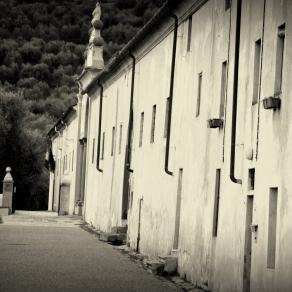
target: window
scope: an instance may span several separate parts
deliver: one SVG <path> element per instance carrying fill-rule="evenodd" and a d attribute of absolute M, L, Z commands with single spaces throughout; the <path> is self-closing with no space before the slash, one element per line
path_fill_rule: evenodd
<path fill-rule="evenodd" d="M 73 168 L 74 156 L 74 151 L 73 149 L 72 156 L 72 170 L 73 172 Z"/>
<path fill-rule="evenodd" d="M 282 89 L 283 69 L 284 54 L 285 40 L 285 23 L 278 28 L 277 47 L 276 63 L 275 82 L 275 95 L 277 95 L 281 94 Z"/>
<path fill-rule="evenodd" d="M 104 154 L 105 144 L 105 132 L 103 132 L 102 137 L 102 143 L 101 156 L 101 160 L 105 159 L 104 158 Z"/>
<path fill-rule="evenodd" d="M 215 194 L 214 207 L 213 224 L 213 237 L 217 237 L 218 227 L 219 208 L 220 190 L 221 171 L 222 170 L 218 169 L 217 168 L 216 172 L 215 189 Z"/>
<path fill-rule="evenodd" d="M 169 117 L 170 105 L 170 99 L 169 96 L 166 100 L 166 104 L 165 119 L 164 134 L 164 138 L 168 137 L 167 136 L 168 130 L 168 126 L 169 120 L 168 122 Z"/>
<path fill-rule="evenodd" d="M 253 86 L 253 92 L 252 105 L 253 105 L 257 104 L 258 100 L 259 90 L 260 83 L 259 85 L 260 76 L 260 72 L 261 56 L 261 39 L 260 39 L 255 42 L 254 61 L 254 67 Z"/>
<path fill-rule="evenodd" d="M 139 147 L 141 147 L 143 143 L 143 135 L 144 119 L 144 112 L 141 113 L 140 122 L 140 128 L 139 143 Z"/>
<path fill-rule="evenodd" d="M 95 142 L 95 138 L 93 138 L 93 141 L 92 146 L 93 144 L 92 149 L 92 163 L 94 163 L 94 156 Z"/>
<path fill-rule="evenodd" d="M 176 212 L 175 221 L 174 242 L 173 240 L 173 249 L 178 249 L 179 245 L 179 238 L 180 228 L 181 210 L 182 191 L 183 169 L 179 169 L 178 185 L 177 192 Z"/>
<path fill-rule="evenodd" d="M 269 208 L 268 229 L 268 245 L 267 264 L 267 268 L 275 269 L 276 246 L 276 237 L 277 217 L 277 208 L 278 192 L 278 188 L 270 188 L 269 201 Z"/>
<path fill-rule="evenodd" d="M 227 81 L 227 63 L 225 60 L 222 64 L 221 77 L 221 86 L 220 101 L 219 118 L 224 118 L 225 108 L 226 93 Z"/>
<path fill-rule="evenodd" d="M 225 10 L 226 10 L 230 9 L 231 5 L 231 0 L 225 0 Z"/>
<path fill-rule="evenodd" d="M 153 105 L 152 112 L 152 117 L 151 130 L 150 143 L 154 143 L 155 137 L 155 127 L 156 111 L 156 105 Z"/>
<path fill-rule="evenodd" d="M 188 31 L 187 46 L 187 51 L 189 52 L 191 50 L 192 36 L 192 17 L 191 15 L 188 19 Z"/>
<path fill-rule="evenodd" d="M 200 114 L 201 97 L 202 85 L 202 80 L 203 74 L 202 72 L 198 74 L 198 84 L 197 99 L 196 112 L 196 116 L 197 118 Z"/>
<path fill-rule="evenodd" d="M 254 190 L 255 182 L 255 169 L 253 168 L 251 169 L 249 169 L 248 174 L 248 189 L 250 190 Z"/>
<path fill-rule="evenodd" d="M 119 139 L 119 151 L 118 149 L 119 153 L 120 154 L 121 154 L 122 140 L 122 132 L 123 128 L 122 124 L 120 124 L 120 128 Z"/>
<path fill-rule="evenodd" d="M 115 130 L 116 130 L 114 126 L 112 129 L 112 139 L 111 152 L 111 156 L 115 155 L 114 154 L 115 148 Z"/>

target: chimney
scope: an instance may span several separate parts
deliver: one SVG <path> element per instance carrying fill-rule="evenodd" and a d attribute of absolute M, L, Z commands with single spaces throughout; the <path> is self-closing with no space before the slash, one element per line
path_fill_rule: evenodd
<path fill-rule="evenodd" d="M 93 12 L 93 18 L 91 22 L 92 26 L 90 29 L 89 34 L 90 34 L 89 43 L 86 49 L 85 54 L 86 55 L 85 62 L 85 69 L 102 70 L 104 69 L 103 50 L 104 40 L 101 35 L 101 31 L 103 24 L 101 20 L 101 9 L 100 4 L 101 3 L 97 2 L 96 7 Z"/>

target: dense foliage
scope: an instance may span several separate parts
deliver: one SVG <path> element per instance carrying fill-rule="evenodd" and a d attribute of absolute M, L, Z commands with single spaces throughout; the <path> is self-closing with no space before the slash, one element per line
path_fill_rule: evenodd
<path fill-rule="evenodd" d="M 0 0 L 0 114 L 0 173 L 3 178 L 5 166 L 11 166 L 17 185 L 17 208 L 38 209 L 46 208 L 46 200 L 48 185 L 48 175 L 43 166 L 47 131 L 66 108 L 76 102 L 77 85 L 74 81 L 74 77 L 81 73 L 84 61 L 84 52 L 88 39 L 88 32 L 91 25 L 92 13 L 97 0 L 4 0 Z M 106 43 L 104 53 L 104 57 L 106 61 L 130 39 L 149 19 L 162 1 L 158 0 L 102 0 L 102 19 L 104 24 L 102 34 Z"/>

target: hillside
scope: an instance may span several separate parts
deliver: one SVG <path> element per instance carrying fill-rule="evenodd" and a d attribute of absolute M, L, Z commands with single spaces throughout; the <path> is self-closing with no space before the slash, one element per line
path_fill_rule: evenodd
<path fill-rule="evenodd" d="M 84 60 L 84 51 L 89 37 L 88 32 L 91 25 L 92 12 L 96 4 L 96 0 L 38 0 L 0 0 L 0 79 L 1 83 L 0 94 L 0 133 L 1 137 L 0 148 L 0 174 L 3 178 L 4 169 L 7 165 L 12 166 L 17 184 L 18 208 L 39 209 L 46 208 L 47 182 L 48 174 L 43 165 L 43 158 L 46 146 L 46 133 L 55 121 L 68 106 L 76 102 L 76 94 L 78 90 L 73 78 L 82 72 Z M 149 19 L 162 1 L 152 0 L 101 0 L 103 28 L 102 33 L 105 40 L 104 57 L 106 61 L 130 39 Z"/>

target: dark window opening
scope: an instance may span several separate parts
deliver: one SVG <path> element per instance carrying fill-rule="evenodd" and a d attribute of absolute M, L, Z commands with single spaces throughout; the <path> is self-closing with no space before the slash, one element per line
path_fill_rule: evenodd
<path fill-rule="evenodd" d="M 275 96 L 280 95 L 282 92 L 282 86 L 284 58 L 285 37 L 285 23 L 278 28 L 277 41 L 277 48 L 276 63 L 275 82 Z"/>
<path fill-rule="evenodd" d="M 253 92 L 252 105 L 253 105 L 257 104 L 258 100 L 259 89 L 260 83 L 259 85 L 260 78 L 260 74 L 261 56 L 261 39 L 260 39 L 255 42 L 254 59 L 254 67 L 253 86 Z"/>
<path fill-rule="evenodd" d="M 219 118 L 224 118 L 225 108 L 226 93 L 227 81 L 227 61 L 225 61 L 222 63 L 221 76 L 221 86 L 220 103 Z"/>
<path fill-rule="evenodd" d="M 101 160 L 105 159 L 104 158 L 104 156 L 105 150 L 104 152 L 105 148 L 105 132 L 103 132 L 102 137 L 102 145 L 101 156 Z"/>
<path fill-rule="evenodd" d="M 168 127 L 169 111 L 170 107 L 170 100 L 169 96 L 166 100 L 166 104 L 165 119 L 164 134 L 164 138 L 166 138 L 167 137 Z"/>
<path fill-rule="evenodd" d="M 251 169 L 249 169 L 248 174 L 248 189 L 250 190 L 254 190 L 255 182 L 255 169 L 253 168 Z"/>
<path fill-rule="evenodd" d="M 187 51 L 189 52 L 191 50 L 192 36 L 192 17 L 191 15 L 188 19 L 188 31 L 187 46 Z"/>
<path fill-rule="evenodd" d="M 268 229 L 268 241 L 267 268 L 274 269 L 275 269 L 276 257 L 276 248 L 277 228 L 277 210 L 278 192 L 278 188 L 270 188 L 269 201 L 269 208 Z"/>
<path fill-rule="evenodd" d="M 202 80 L 203 74 L 202 72 L 198 74 L 198 82 L 197 99 L 196 112 L 196 116 L 197 118 L 200 114 L 201 98 L 202 84 Z"/>
<path fill-rule="evenodd" d="M 120 124 L 120 128 L 119 143 L 119 154 L 121 154 L 122 144 L 122 136 L 123 126 L 124 125 Z"/>
<path fill-rule="evenodd" d="M 139 147 L 142 147 L 143 141 L 143 136 L 144 120 L 144 112 L 141 113 L 140 122 L 140 128 L 139 143 Z"/>
<path fill-rule="evenodd" d="M 221 174 L 221 170 L 219 169 L 216 170 L 215 188 L 215 195 L 214 206 L 213 223 L 213 237 L 217 237 L 218 229 L 219 208 L 220 192 L 220 186 Z"/>
<path fill-rule="evenodd" d="M 152 113 L 152 117 L 151 130 L 150 143 L 154 143 L 155 137 L 155 128 L 156 112 L 156 105 L 153 105 Z"/>
<path fill-rule="evenodd" d="M 225 10 L 226 10 L 230 9 L 231 5 L 231 0 L 225 0 Z"/>

